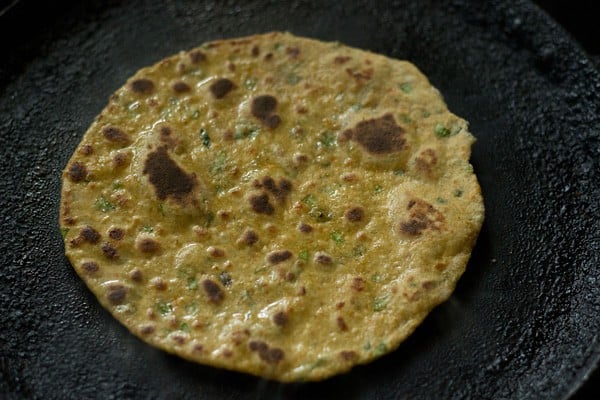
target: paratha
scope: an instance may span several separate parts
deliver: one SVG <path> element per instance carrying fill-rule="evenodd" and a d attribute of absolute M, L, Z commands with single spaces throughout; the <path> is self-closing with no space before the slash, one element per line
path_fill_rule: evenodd
<path fill-rule="evenodd" d="M 474 139 L 465 120 L 449 112 L 439 92 L 413 64 L 358 49 L 280 33 L 270 33 L 250 37 L 210 42 L 140 70 L 112 95 L 106 108 L 95 118 L 64 170 L 60 219 L 67 255 L 77 273 L 106 308 L 135 335 L 150 344 L 195 362 L 283 381 L 321 380 L 375 359 L 397 348 L 435 306 L 449 297 L 466 266 L 484 217 L 483 198 L 469 159 Z"/>

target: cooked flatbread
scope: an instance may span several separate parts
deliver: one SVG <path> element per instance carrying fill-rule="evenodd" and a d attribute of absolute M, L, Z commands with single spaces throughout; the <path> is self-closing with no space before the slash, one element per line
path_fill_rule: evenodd
<path fill-rule="evenodd" d="M 189 360 L 282 381 L 320 380 L 373 360 L 397 348 L 434 307 L 449 297 L 465 267 L 484 218 L 482 195 L 469 160 L 473 139 L 465 120 L 449 112 L 439 93 L 414 65 L 336 43 L 326 43 L 278 32 L 238 39 L 211 42 L 140 70 L 112 95 L 108 104 L 88 129 L 64 171 L 60 220 L 68 259 L 101 303 L 138 338 Z"/>

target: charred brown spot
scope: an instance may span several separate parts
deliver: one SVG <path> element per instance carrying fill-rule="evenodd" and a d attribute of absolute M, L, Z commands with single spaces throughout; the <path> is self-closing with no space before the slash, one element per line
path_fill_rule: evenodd
<path fill-rule="evenodd" d="M 405 133 L 403 129 L 397 125 L 393 115 L 389 113 L 381 117 L 367 120 L 359 122 L 354 128 L 345 132 L 349 133 L 351 139 L 357 142 L 366 150 L 370 153 L 378 155 L 396 152 L 402 150 L 405 146 L 406 141 L 404 137 Z"/>
<path fill-rule="evenodd" d="M 197 64 L 202 62 L 206 60 L 207 58 L 205 54 L 202 51 L 198 50 L 194 50 L 190 52 L 189 51 L 189 56 L 192 63 Z"/>
<path fill-rule="evenodd" d="M 242 235 L 240 239 L 241 243 L 245 244 L 250 246 L 258 242 L 259 238 L 258 234 L 253 230 L 246 230 Z"/>
<path fill-rule="evenodd" d="M 219 78 L 214 82 L 210 85 L 209 89 L 214 97 L 217 99 L 221 99 L 227 95 L 231 91 L 236 87 L 233 82 L 228 79 L 224 78 Z"/>
<path fill-rule="evenodd" d="M 208 297 L 210 303 L 219 304 L 224 300 L 224 293 L 219 285 L 210 279 L 206 279 L 202 282 L 202 286 L 204 291 Z"/>
<path fill-rule="evenodd" d="M 296 59 L 300 53 L 300 49 L 298 47 L 294 46 L 292 47 L 287 47 L 286 50 L 286 54 L 291 57 L 291 58 Z"/>
<path fill-rule="evenodd" d="M 138 268 L 134 268 L 134 269 L 130 271 L 129 275 L 130 279 L 136 282 L 140 282 L 142 280 L 143 276 L 143 275 L 140 269 Z"/>
<path fill-rule="evenodd" d="M 342 351 L 339 353 L 341 358 L 346 361 L 352 361 L 357 359 L 358 358 L 358 354 L 354 351 L 348 350 L 350 351 Z"/>
<path fill-rule="evenodd" d="M 255 97 L 252 101 L 251 106 L 251 114 L 258 119 L 262 121 L 264 125 L 271 129 L 276 128 L 281 123 L 281 119 L 278 115 L 274 114 L 277 107 L 277 99 L 270 95 L 263 95 Z"/>
<path fill-rule="evenodd" d="M 193 191 L 197 184 L 195 174 L 188 174 L 174 161 L 169 156 L 164 145 L 148 155 L 142 174 L 148 174 L 150 183 L 154 186 L 156 195 L 160 200 L 164 200 L 168 197 L 180 202 L 184 201 L 185 197 L 190 195 Z"/>
<path fill-rule="evenodd" d="M 108 233 L 109 237 L 114 240 L 121 240 L 124 236 L 125 233 L 123 229 L 116 227 L 115 228 L 111 228 Z"/>
<path fill-rule="evenodd" d="M 88 174 L 87 168 L 81 163 L 77 161 L 74 161 L 70 166 L 67 174 L 72 182 L 80 182 L 84 180 L 87 176 Z"/>
<path fill-rule="evenodd" d="M 284 351 L 278 348 L 270 348 L 265 342 L 261 341 L 249 341 L 249 349 L 254 352 L 257 352 L 261 360 L 271 364 L 276 364 L 281 361 L 284 357 Z"/>
<path fill-rule="evenodd" d="M 149 238 L 144 238 L 140 240 L 139 240 L 137 244 L 137 247 L 140 252 L 148 254 L 155 253 L 159 251 L 160 247 L 159 243 L 153 239 Z"/>
<path fill-rule="evenodd" d="M 293 254 L 292 253 L 291 251 L 287 250 L 282 250 L 280 251 L 274 251 L 268 254 L 267 257 L 267 261 L 272 264 L 278 264 L 287 260 L 291 258 Z"/>
<path fill-rule="evenodd" d="M 363 81 L 366 81 L 371 79 L 373 75 L 374 71 L 373 68 L 369 68 L 361 71 L 355 71 L 350 68 L 347 68 L 346 71 L 352 78 L 354 78 L 357 83 L 363 83 Z"/>
<path fill-rule="evenodd" d="M 268 177 L 264 177 L 260 183 L 262 187 L 263 187 L 272 194 L 280 203 L 285 201 L 292 188 L 292 183 L 288 180 L 282 177 L 277 184 L 272 177 L 266 176 Z"/>
<path fill-rule="evenodd" d="M 345 306 L 345 302 L 341 301 L 343 302 L 340 302 L 336 303 L 336 309 L 338 309 L 338 310 L 343 308 Z"/>
<path fill-rule="evenodd" d="M 281 123 L 281 119 L 278 115 L 274 114 L 267 117 L 263 120 L 265 126 L 271 129 L 275 129 Z"/>
<path fill-rule="evenodd" d="M 85 156 L 91 155 L 93 152 L 93 148 L 91 145 L 87 144 L 86 144 L 82 146 L 80 150 L 81 154 Z"/>
<path fill-rule="evenodd" d="M 168 138 L 169 138 L 172 133 L 172 131 L 170 127 L 166 126 L 161 126 L 159 132 L 160 132 L 161 140 Z"/>
<path fill-rule="evenodd" d="M 268 61 L 272 60 L 273 56 L 273 54 L 272 53 L 268 53 L 264 56 L 264 60 L 267 61 Z"/>
<path fill-rule="evenodd" d="M 225 251 L 221 248 L 216 247 L 212 246 L 210 246 L 207 248 L 207 252 L 211 257 L 216 258 L 221 258 L 225 256 Z"/>
<path fill-rule="evenodd" d="M 102 129 L 102 134 L 104 135 L 105 139 L 111 142 L 115 143 L 124 144 L 129 144 L 130 140 L 127 134 L 126 134 L 120 129 L 116 127 L 111 126 L 107 126 Z"/>
<path fill-rule="evenodd" d="M 351 287 L 354 290 L 358 291 L 362 291 L 365 287 L 365 281 L 363 278 L 359 277 L 355 277 L 352 282 Z"/>
<path fill-rule="evenodd" d="M 352 58 L 348 56 L 336 56 L 334 59 L 334 63 L 337 64 L 343 64 L 350 60 Z"/>
<path fill-rule="evenodd" d="M 131 82 L 130 87 L 131 90 L 136 93 L 141 94 L 149 94 L 153 92 L 155 86 L 152 80 L 144 78 L 140 79 L 137 79 Z"/>
<path fill-rule="evenodd" d="M 348 330 L 348 326 L 343 318 L 344 317 L 338 316 L 336 320 L 337 325 L 340 330 L 342 331 L 346 331 Z"/>
<path fill-rule="evenodd" d="M 273 322 L 278 326 L 282 327 L 286 325 L 289 321 L 289 317 L 287 313 L 283 311 L 280 311 L 273 315 Z"/>
<path fill-rule="evenodd" d="M 126 166 L 129 162 L 129 156 L 127 153 L 121 152 L 117 152 L 114 157 L 113 160 L 113 166 L 116 168 L 120 168 Z"/>
<path fill-rule="evenodd" d="M 173 91 L 179 94 L 184 93 L 191 91 L 191 87 L 186 83 L 182 81 L 177 81 L 179 82 L 175 82 L 172 86 Z"/>
<path fill-rule="evenodd" d="M 123 303 L 127 295 L 127 289 L 124 285 L 117 283 L 112 283 L 106 287 L 107 298 L 109 302 L 115 305 Z"/>
<path fill-rule="evenodd" d="M 434 168 L 437 163 L 437 155 L 433 149 L 426 149 L 420 153 L 415 159 L 415 166 L 418 171 L 423 172 L 427 174 L 431 174 Z"/>
<path fill-rule="evenodd" d="M 89 243 L 94 244 L 98 243 L 101 237 L 101 236 L 96 230 L 89 226 L 86 226 L 81 230 L 80 235 L 83 240 Z"/>
<path fill-rule="evenodd" d="M 266 193 L 261 195 L 252 195 L 249 199 L 251 205 L 253 210 L 257 213 L 261 214 L 272 215 L 274 212 L 274 208 L 269 201 L 269 197 Z"/>
<path fill-rule="evenodd" d="M 152 286 L 157 290 L 162 291 L 167 289 L 167 284 L 163 278 L 159 277 L 155 277 L 150 280 L 150 285 Z"/>
<path fill-rule="evenodd" d="M 309 233 L 313 231 L 313 227 L 312 226 L 301 222 L 298 226 L 298 230 L 303 233 Z"/>
<path fill-rule="evenodd" d="M 256 57 L 260 54 L 260 50 L 258 46 L 256 45 L 254 45 L 251 50 L 251 52 L 252 56 Z"/>
<path fill-rule="evenodd" d="M 399 225 L 399 230 L 400 232 L 410 236 L 420 236 L 424 230 L 429 229 L 439 231 L 442 227 L 445 221 L 445 216 L 430 204 L 423 200 L 417 199 L 413 199 L 408 202 L 407 209 L 409 211 L 408 220 L 401 221 Z"/>
<path fill-rule="evenodd" d="M 317 252 L 315 255 L 314 261 L 320 264 L 326 265 L 330 265 L 334 262 L 333 261 L 332 257 L 327 254 L 323 252 Z"/>
<path fill-rule="evenodd" d="M 101 249 L 105 257 L 109 259 L 113 260 L 118 258 L 118 253 L 116 248 L 114 247 L 109 243 L 103 243 L 101 247 Z"/>
<path fill-rule="evenodd" d="M 436 282 L 434 281 L 426 281 L 422 283 L 422 288 L 428 290 L 432 289 L 436 286 Z"/>
<path fill-rule="evenodd" d="M 92 274 L 98 271 L 99 269 L 99 264 L 93 261 L 89 261 L 87 262 L 83 262 L 81 265 L 82 268 L 86 273 L 91 274 Z"/>
<path fill-rule="evenodd" d="M 152 325 L 145 325 L 140 329 L 140 333 L 143 335 L 147 335 L 151 334 L 155 331 L 155 327 Z"/>
<path fill-rule="evenodd" d="M 364 210 L 360 207 L 352 207 L 345 212 L 345 217 L 348 221 L 353 222 L 357 222 L 361 221 L 364 217 Z"/>

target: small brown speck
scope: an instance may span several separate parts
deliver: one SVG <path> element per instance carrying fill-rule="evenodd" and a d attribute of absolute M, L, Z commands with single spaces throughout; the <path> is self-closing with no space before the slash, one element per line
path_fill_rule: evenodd
<path fill-rule="evenodd" d="M 345 217 L 348 221 L 353 222 L 360 222 L 364 217 L 364 210 L 360 207 L 352 207 L 345 212 Z"/>
<path fill-rule="evenodd" d="M 119 283 L 112 283 L 106 287 L 107 298 L 109 302 L 116 305 L 123 303 L 126 297 L 127 293 L 127 288 L 123 285 Z"/>
<path fill-rule="evenodd" d="M 81 163 L 77 161 L 76 161 L 71 164 L 67 173 L 71 181 L 76 183 L 82 181 L 87 177 L 88 173 L 87 168 Z"/>
<path fill-rule="evenodd" d="M 300 222 L 297 227 L 298 230 L 303 233 L 308 233 L 312 232 L 314 228 L 310 225 L 302 222 Z"/>
<path fill-rule="evenodd" d="M 338 302 L 336 305 L 336 309 L 338 309 L 338 310 L 343 308 L 345 306 L 345 302 L 341 301 L 343 302 Z"/>
<path fill-rule="evenodd" d="M 131 82 L 130 85 L 130 89 L 134 92 L 140 94 L 144 94 L 146 95 L 152 93 L 154 90 L 154 84 L 150 79 L 140 78 L 142 79 L 137 79 Z"/>
<path fill-rule="evenodd" d="M 179 94 L 189 92 L 191 89 L 191 87 L 186 83 L 182 81 L 177 81 L 179 82 L 175 82 L 172 86 L 173 91 Z"/>
<path fill-rule="evenodd" d="M 269 197 L 266 193 L 261 195 L 252 195 L 249 199 L 250 203 L 254 212 L 261 214 L 272 215 L 274 212 L 274 207 L 269 203 Z"/>
<path fill-rule="evenodd" d="M 228 79 L 224 78 L 219 78 L 214 82 L 210 85 L 209 89 L 213 96 L 217 99 L 221 99 L 227 95 L 231 91 L 236 87 L 233 82 Z"/>
<path fill-rule="evenodd" d="M 114 240 L 121 240 L 124 236 L 125 233 L 123 229 L 116 227 L 112 228 L 111 228 L 108 233 L 109 237 Z"/>
<path fill-rule="evenodd" d="M 330 265 L 334 262 L 333 261 L 332 257 L 327 254 L 323 252 L 316 252 L 315 254 L 314 261 L 317 263 L 324 265 Z"/>
<path fill-rule="evenodd" d="M 231 216 L 231 212 L 226 210 L 218 210 L 217 212 L 217 216 L 224 220 L 228 220 Z"/>
<path fill-rule="evenodd" d="M 221 248 L 216 247 L 212 246 L 210 246 L 207 248 L 207 252 L 211 257 L 216 258 L 221 258 L 225 256 L 226 255 L 225 251 Z"/>
<path fill-rule="evenodd" d="M 163 278 L 159 277 L 155 277 L 151 279 L 149 283 L 153 287 L 157 290 L 162 291 L 167 289 L 167 284 Z"/>
<path fill-rule="evenodd" d="M 301 166 L 305 165 L 308 161 L 309 159 L 307 155 L 300 153 L 295 153 L 293 157 L 293 161 L 295 166 Z"/>
<path fill-rule="evenodd" d="M 354 277 L 351 286 L 351 288 L 357 291 L 361 291 L 364 289 L 365 285 L 365 281 L 363 278 L 359 277 Z"/>
<path fill-rule="evenodd" d="M 137 242 L 137 247 L 139 251 L 143 253 L 150 254 L 155 253 L 160 250 L 160 246 L 158 242 L 156 240 L 149 238 L 143 238 Z"/>
<path fill-rule="evenodd" d="M 291 58 L 296 59 L 300 53 L 300 49 L 298 47 L 294 46 L 292 47 L 287 47 L 286 50 L 286 54 L 291 57 Z"/>
<path fill-rule="evenodd" d="M 274 251 L 268 254 L 267 257 L 267 261 L 271 264 L 275 265 L 285 261 L 291 258 L 292 258 L 292 252 L 288 250 L 282 250 L 278 251 Z"/>
<path fill-rule="evenodd" d="M 136 267 L 137 268 L 135 268 L 129 272 L 129 275 L 130 279 L 136 282 L 140 282 L 142 280 L 143 276 L 143 275 L 140 269 Z"/>
<path fill-rule="evenodd" d="M 179 345 L 183 345 L 187 340 L 188 339 L 188 335 L 186 334 L 172 333 L 170 336 L 170 337 L 173 341 Z"/>
<path fill-rule="evenodd" d="M 239 240 L 240 243 L 250 246 L 254 244 L 259 240 L 259 236 L 258 235 L 254 230 L 248 229 L 242 235 Z"/>
<path fill-rule="evenodd" d="M 265 125 L 266 126 L 271 129 L 275 129 L 281 123 L 281 119 L 278 115 L 274 114 L 265 118 L 263 121 Z"/>
<path fill-rule="evenodd" d="M 251 50 L 251 52 L 252 56 L 256 57 L 260 54 L 260 50 L 258 46 L 256 45 L 254 45 Z"/>
<path fill-rule="evenodd" d="M 83 262 L 81 265 L 82 269 L 87 273 L 89 274 L 93 274 L 97 272 L 99 270 L 99 266 L 96 262 L 92 261 L 87 261 L 89 262 Z"/>
<path fill-rule="evenodd" d="M 81 230 L 80 235 L 83 240 L 89 243 L 94 244 L 98 243 L 101 237 L 101 236 L 96 230 L 89 226 L 86 226 Z"/>
<path fill-rule="evenodd" d="M 306 289 L 303 285 L 299 290 L 298 293 L 299 296 L 304 296 L 306 293 Z"/>
<path fill-rule="evenodd" d="M 346 361 L 352 361 L 358 358 L 358 354 L 354 351 L 341 351 L 340 353 L 340 357 Z"/>
<path fill-rule="evenodd" d="M 273 315 L 273 322 L 278 326 L 282 327 L 286 325 L 289 321 L 289 317 L 286 312 L 280 311 Z"/>
<path fill-rule="evenodd" d="M 334 59 L 334 63 L 337 64 L 343 64 L 350 60 L 352 58 L 348 56 L 336 56 Z"/>
<path fill-rule="evenodd" d="M 273 58 L 273 54 L 271 53 L 267 53 L 266 55 L 265 53 L 264 59 L 265 61 L 269 61 Z"/>
<path fill-rule="evenodd" d="M 119 128 L 111 126 L 107 126 L 102 129 L 102 134 L 104 135 L 105 139 L 109 141 L 109 142 L 123 144 L 128 144 L 130 141 L 129 137 Z"/>
<path fill-rule="evenodd" d="M 202 51 L 198 50 L 194 50 L 189 53 L 190 59 L 192 63 L 197 64 L 202 62 L 206 60 L 206 56 Z"/>
<path fill-rule="evenodd" d="M 348 329 L 348 327 L 344 320 L 341 316 L 338 316 L 336 320 L 336 321 L 338 328 L 342 331 L 347 331 Z"/>
<path fill-rule="evenodd" d="M 119 257 L 116 248 L 111 245 L 110 243 L 106 242 L 102 244 L 101 249 L 105 257 L 112 260 L 116 259 Z"/>
<path fill-rule="evenodd" d="M 147 335 L 152 334 L 155 330 L 155 329 L 154 325 L 145 325 L 140 328 L 140 333 L 143 335 Z"/>
<path fill-rule="evenodd" d="M 128 153 L 121 152 L 117 152 L 113 158 L 113 167 L 116 169 L 121 168 L 125 166 L 129 163 L 129 157 Z"/>
<path fill-rule="evenodd" d="M 213 281 L 209 279 L 205 279 L 202 283 L 202 286 L 207 296 L 208 296 L 209 302 L 216 304 L 221 304 L 224 299 L 224 292 L 218 284 Z"/>
<path fill-rule="evenodd" d="M 346 182 L 352 183 L 358 181 L 358 176 L 354 173 L 345 173 L 340 177 Z"/>
<path fill-rule="evenodd" d="M 93 148 L 91 145 L 87 144 L 86 144 L 81 147 L 80 151 L 82 155 L 87 156 L 93 154 Z"/>

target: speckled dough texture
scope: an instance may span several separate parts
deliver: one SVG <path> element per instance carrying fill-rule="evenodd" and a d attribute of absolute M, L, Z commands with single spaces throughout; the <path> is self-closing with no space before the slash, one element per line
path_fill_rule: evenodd
<path fill-rule="evenodd" d="M 483 220 L 483 200 L 469 157 L 474 139 L 463 119 L 449 112 L 439 93 L 414 65 L 333 42 L 321 42 L 280 32 L 213 42 L 163 60 L 138 72 L 111 96 L 109 103 L 89 128 L 64 171 L 60 218 L 68 259 L 101 303 L 134 334 L 155 346 L 197 362 L 283 381 L 320 380 L 394 351 L 436 305 L 448 298 L 465 268 Z"/>

